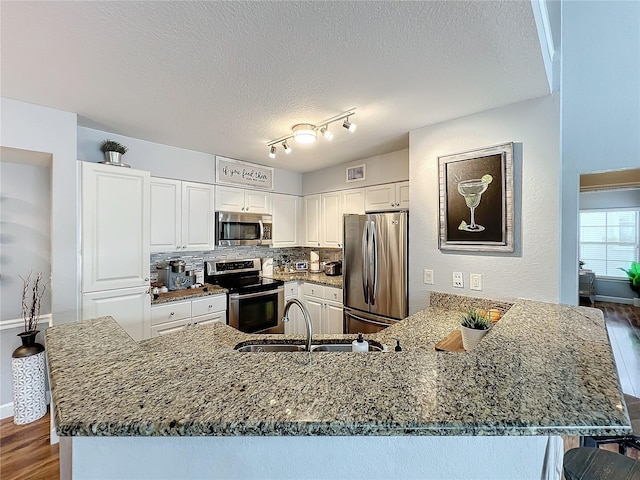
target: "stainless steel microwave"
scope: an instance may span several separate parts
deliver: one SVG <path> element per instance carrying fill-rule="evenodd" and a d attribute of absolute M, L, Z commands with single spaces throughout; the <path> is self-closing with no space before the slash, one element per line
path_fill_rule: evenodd
<path fill-rule="evenodd" d="M 230 212 L 225 212 L 219 211 L 215 213 L 215 222 L 216 244 L 218 246 L 259 245 L 270 246 L 272 243 L 272 216 L 269 214 L 261 214 Z"/>

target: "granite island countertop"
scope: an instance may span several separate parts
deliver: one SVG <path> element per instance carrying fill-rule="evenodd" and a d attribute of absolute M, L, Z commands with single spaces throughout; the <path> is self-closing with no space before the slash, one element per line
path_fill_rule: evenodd
<path fill-rule="evenodd" d="M 304 435 L 617 435 L 631 431 L 601 311 L 593 309 L 517 300 L 474 351 L 461 353 L 434 351 L 434 345 L 458 326 L 460 313 L 471 300 L 451 295 L 432 296 L 432 305 L 380 333 L 366 337 L 393 346 L 392 337 L 399 338 L 404 351 L 384 353 L 239 353 L 232 348 L 240 342 L 303 342 L 300 336 L 248 335 L 220 323 L 135 343 L 110 316 L 53 327 L 46 330 L 46 344 L 58 433 L 63 436 Z M 319 343 L 330 338 L 353 339 L 355 335 L 317 335 Z"/>

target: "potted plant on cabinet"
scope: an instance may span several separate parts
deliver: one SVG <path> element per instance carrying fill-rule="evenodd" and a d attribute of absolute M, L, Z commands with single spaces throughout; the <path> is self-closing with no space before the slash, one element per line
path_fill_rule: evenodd
<path fill-rule="evenodd" d="M 473 309 L 466 312 L 463 316 L 460 328 L 461 332 L 463 347 L 466 351 L 472 350 L 488 332 L 491 325 L 489 318 L 484 314 L 477 310 Z"/>
<path fill-rule="evenodd" d="M 640 263 L 636 261 L 633 261 L 629 269 L 620 268 L 620 270 L 624 271 L 627 275 L 630 282 L 630 287 L 636 294 L 640 295 Z M 633 298 L 633 305 L 640 308 L 640 297 Z"/>
<path fill-rule="evenodd" d="M 14 418 L 14 423 L 18 425 L 29 423 L 38 419 L 45 415 L 46 411 L 45 380 L 45 367 L 44 346 L 35 341 L 39 331 L 37 328 L 40 315 L 41 300 L 46 290 L 46 284 L 43 280 L 43 273 L 38 273 L 32 283 L 31 272 L 23 279 L 22 302 L 22 316 L 24 323 L 24 331 L 18 334 L 23 344 L 15 350 L 12 355 L 13 400 Z"/>
<path fill-rule="evenodd" d="M 128 151 L 127 147 L 123 145 L 118 142 L 107 139 L 101 143 L 100 149 L 103 153 L 105 157 L 105 161 L 101 162 L 102 163 L 116 166 L 129 167 L 129 165 L 122 163 L 122 156 Z"/>

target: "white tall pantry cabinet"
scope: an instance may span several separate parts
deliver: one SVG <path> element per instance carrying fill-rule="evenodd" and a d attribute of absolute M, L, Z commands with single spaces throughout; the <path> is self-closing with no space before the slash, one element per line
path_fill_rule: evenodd
<path fill-rule="evenodd" d="M 111 315 L 135 341 L 148 338 L 150 329 L 150 306 L 149 283 L 150 271 L 149 230 L 150 214 L 149 195 L 150 177 L 149 172 L 114 166 L 82 162 L 82 287 L 83 297 L 82 314 L 83 318 Z"/>

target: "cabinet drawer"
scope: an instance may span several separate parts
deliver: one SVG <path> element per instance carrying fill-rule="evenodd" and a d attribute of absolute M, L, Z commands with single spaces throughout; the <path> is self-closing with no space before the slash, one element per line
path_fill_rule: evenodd
<path fill-rule="evenodd" d="M 342 303 L 343 299 L 343 294 L 342 289 L 340 289 L 332 287 L 325 287 L 325 293 L 324 298 L 331 301 L 338 302 Z"/>
<path fill-rule="evenodd" d="M 286 282 L 285 285 L 285 290 L 284 292 L 285 298 L 292 297 L 297 297 L 298 295 L 298 283 L 296 282 Z"/>
<path fill-rule="evenodd" d="M 193 327 L 202 326 L 218 322 L 219 323 L 227 324 L 226 314 L 226 310 L 222 311 L 216 312 L 210 314 L 198 316 L 192 318 L 191 326 Z"/>
<path fill-rule="evenodd" d="M 182 302 L 174 302 L 164 305 L 151 306 L 151 324 L 155 325 L 166 322 L 190 318 L 191 316 L 191 301 L 186 301 Z"/>
<path fill-rule="evenodd" d="M 324 298 L 325 292 L 325 287 L 321 285 L 314 284 L 305 282 L 303 288 L 303 292 L 305 296 L 312 296 L 322 298 Z"/>
<path fill-rule="evenodd" d="M 185 330 L 190 327 L 191 321 L 190 319 L 180 319 L 182 320 L 177 320 L 163 323 L 158 325 L 151 326 L 151 337 L 156 337 L 156 336 L 169 334 Z"/>
<path fill-rule="evenodd" d="M 192 307 L 191 314 L 194 317 L 220 311 L 226 311 L 227 307 L 227 302 L 226 293 L 221 295 L 215 295 L 209 296 L 195 300 L 192 300 Z"/>

